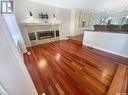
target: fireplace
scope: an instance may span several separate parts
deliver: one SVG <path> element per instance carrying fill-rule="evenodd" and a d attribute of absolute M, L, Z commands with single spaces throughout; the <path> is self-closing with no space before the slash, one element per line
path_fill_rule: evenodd
<path fill-rule="evenodd" d="M 37 32 L 37 36 L 38 40 L 46 39 L 50 38 L 54 38 L 55 36 L 54 31 L 43 31 L 41 32 Z"/>
<path fill-rule="evenodd" d="M 56 41 L 60 40 L 60 37 L 59 24 L 52 24 L 46 23 L 48 24 L 40 23 L 35 24 L 32 23 L 28 24 L 23 24 L 22 26 L 23 30 L 22 28 L 23 33 L 22 31 L 23 34 L 22 34 L 24 38 L 26 46 L 29 47 L 36 45 L 47 43 Z"/>

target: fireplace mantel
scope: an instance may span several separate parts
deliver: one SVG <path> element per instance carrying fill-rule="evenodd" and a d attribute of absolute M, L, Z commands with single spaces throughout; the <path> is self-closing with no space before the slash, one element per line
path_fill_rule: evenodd
<path fill-rule="evenodd" d="M 34 26 L 38 25 L 36 26 L 41 25 L 45 26 L 54 25 L 59 25 L 61 23 L 57 22 L 52 23 L 52 22 L 45 23 L 41 22 L 43 23 L 22 23 L 19 25 L 34 25 Z"/>
<path fill-rule="evenodd" d="M 60 39 L 59 36 L 59 23 L 21 23 L 20 26 L 21 28 L 24 41 L 25 41 L 26 47 L 32 47 L 30 46 L 41 44 L 50 42 L 59 40 Z M 44 33 L 46 33 L 46 35 L 46 36 L 49 36 L 48 35 L 50 32 L 50 30 L 52 34 L 54 31 L 54 36 L 50 37 L 43 37 L 41 37 L 46 39 L 39 39 L 38 36 L 39 32 L 40 34 L 41 32 L 43 36 L 44 34 L 45 36 L 45 34 L 42 33 Z M 33 37 L 35 34 L 35 40 L 30 40 L 30 36 L 32 35 Z M 46 32 L 48 32 L 47 34 Z"/>

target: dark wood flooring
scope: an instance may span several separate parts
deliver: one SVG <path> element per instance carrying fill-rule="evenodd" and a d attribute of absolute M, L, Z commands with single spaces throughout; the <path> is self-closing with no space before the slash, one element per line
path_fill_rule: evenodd
<path fill-rule="evenodd" d="M 128 61 L 121 57 L 108 53 L 88 47 L 84 46 L 79 42 L 74 40 L 63 40 L 65 41 L 60 41 L 44 44 L 31 47 L 29 50 L 32 54 L 30 55 L 25 54 L 24 57 L 25 63 L 34 83 L 37 90 L 39 94 L 40 95 L 43 93 L 46 93 L 46 95 L 106 95 L 114 76 L 119 64 L 127 64 Z"/>

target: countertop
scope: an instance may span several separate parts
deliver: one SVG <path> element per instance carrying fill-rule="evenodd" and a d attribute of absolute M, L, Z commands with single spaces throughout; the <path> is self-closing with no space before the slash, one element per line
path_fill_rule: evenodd
<path fill-rule="evenodd" d="M 89 30 L 84 30 L 84 31 L 97 32 L 110 33 L 119 33 L 124 34 L 128 34 L 128 32 L 126 31 L 101 31 Z"/>

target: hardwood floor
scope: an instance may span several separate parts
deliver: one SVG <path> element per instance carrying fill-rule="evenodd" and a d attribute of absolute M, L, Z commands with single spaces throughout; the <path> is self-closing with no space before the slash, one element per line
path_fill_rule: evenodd
<path fill-rule="evenodd" d="M 84 34 L 80 34 L 82 35 L 72 36 L 74 37 L 68 37 L 71 39 L 76 40 L 82 42 L 83 40 L 83 38 Z"/>
<path fill-rule="evenodd" d="M 25 54 L 24 57 L 25 63 L 34 83 L 37 90 L 39 94 L 40 95 L 43 93 L 46 93 L 46 95 L 106 95 L 110 86 L 116 71 L 118 67 L 118 64 L 123 64 L 121 63 L 127 64 L 128 61 L 121 57 L 115 55 L 91 48 L 83 46 L 82 46 L 80 42 L 72 40 L 67 40 L 63 41 L 59 41 L 51 43 L 34 46 L 28 49 L 31 53 L 31 55 L 29 55 Z"/>
<path fill-rule="evenodd" d="M 115 93 L 118 93 L 118 95 L 123 95 L 121 94 L 126 95 L 128 94 L 128 67 L 124 65 L 120 64 L 118 67 L 118 68 L 112 82 L 107 95 L 115 95 Z"/>

